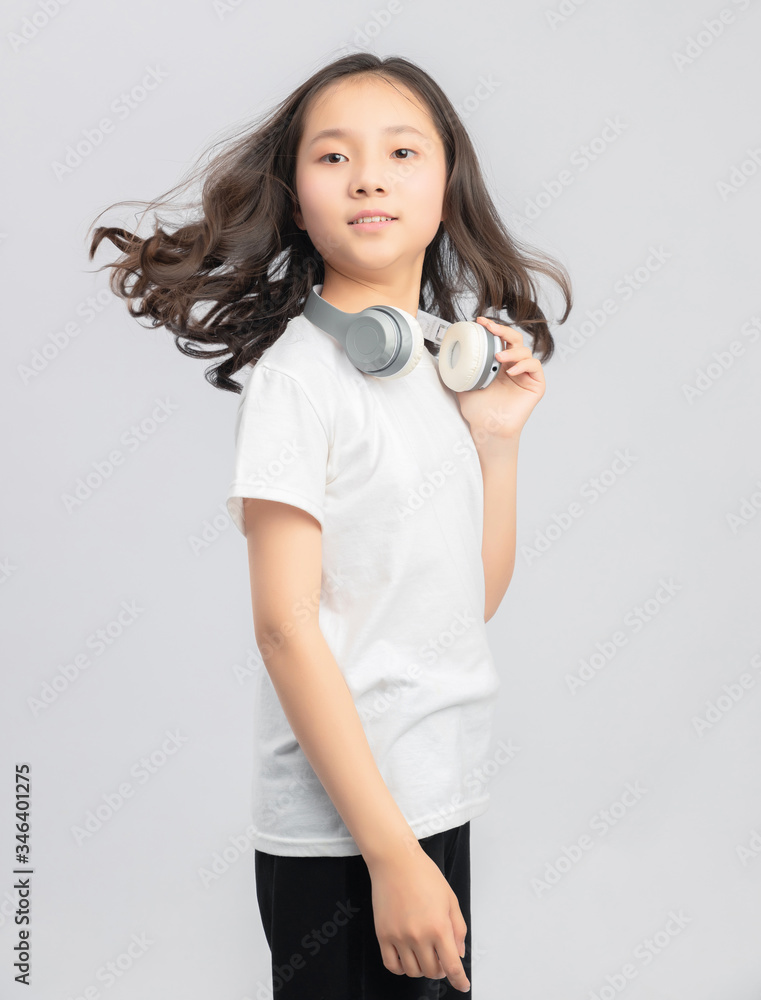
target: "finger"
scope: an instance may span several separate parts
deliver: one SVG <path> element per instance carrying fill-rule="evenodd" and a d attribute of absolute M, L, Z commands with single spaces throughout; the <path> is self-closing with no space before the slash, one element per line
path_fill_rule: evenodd
<path fill-rule="evenodd" d="M 541 364 L 537 359 L 533 359 L 530 361 L 522 362 L 524 371 L 530 375 L 536 380 L 542 382 L 544 381 L 544 376 Z"/>
<path fill-rule="evenodd" d="M 401 963 L 405 974 L 413 978 L 419 978 L 424 975 L 415 953 L 411 947 L 400 944 L 397 949 L 401 958 Z"/>
<path fill-rule="evenodd" d="M 431 945 L 426 948 L 422 946 L 416 949 L 416 956 L 423 975 L 431 979 L 444 979 L 446 974 L 440 962 L 436 949 Z"/>
<path fill-rule="evenodd" d="M 381 953 L 384 966 L 393 973 L 399 975 L 404 975 L 404 970 L 397 949 L 391 944 L 381 945 Z"/>
<path fill-rule="evenodd" d="M 491 332 L 495 334 L 504 340 L 511 346 L 519 346 L 523 345 L 523 334 L 521 330 L 514 327 L 495 322 L 486 317 L 477 317 L 476 321 L 483 325 Z"/>
<path fill-rule="evenodd" d="M 517 346 L 495 352 L 495 358 L 501 361 L 515 358 L 517 360 L 525 358 L 533 357 L 531 350 L 528 346 L 522 345 Z"/>
<path fill-rule="evenodd" d="M 455 938 L 458 944 L 458 954 L 463 958 L 467 931 L 467 925 L 458 904 L 455 909 L 454 905 L 450 911 L 451 922 Z"/>
<path fill-rule="evenodd" d="M 467 977 L 460 957 L 457 951 L 457 946 L 454 934 L 450 929 L 450 932 L 436 941 L 435 945 L 439 960 L 448 980 L 454 988 L 464 992 L 470 988 L 470 983 Z"/>

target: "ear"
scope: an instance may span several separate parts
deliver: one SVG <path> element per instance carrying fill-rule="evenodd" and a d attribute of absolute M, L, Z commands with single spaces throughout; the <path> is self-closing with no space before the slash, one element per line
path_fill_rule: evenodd
<path fill-rule="evenodd" d="M 303 230 L 306 228 L 303 221 L 303 217 L 299 208 L 297 206 L 293 211 L 293 218 L 299 228 Z"/>

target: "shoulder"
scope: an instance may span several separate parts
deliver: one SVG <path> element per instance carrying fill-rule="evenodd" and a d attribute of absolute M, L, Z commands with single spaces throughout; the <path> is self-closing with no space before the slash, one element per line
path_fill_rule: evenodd
<path fill-rule="evenodd" d="M 265 350 L 257 362 L 243 370 L 245 381 L 243 394 L 248 396 L 250 387 L 255 392 L 258 385 L 267 381 L 290 381 L 296 384 L 314 404 L 324 401 L 335 401 L 337 394 L 342 397 L 361 374 L 352 365 L 339 343 L 308 320 L 302 313 L 291 319 L 278 339 Z M 273 373 L 281 378 L 268 380 L 267 376 Z"/>

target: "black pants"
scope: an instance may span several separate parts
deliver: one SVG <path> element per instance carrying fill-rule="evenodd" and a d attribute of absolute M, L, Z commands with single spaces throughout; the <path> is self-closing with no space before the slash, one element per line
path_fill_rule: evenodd
<path fill-rule="evenodd" d="M 254 857 L 257 896 L 265 934 L 272 954 L 273 1000 L 430 1000 L 472 998 L 472 987 L 466 994 L 454 988 L 446 978 L 438 980 L 394 974 L 384 966 L 374 925 L 371 878 L 363 857 L 282 857 L 255 850 Z M 471 978 L 470 854 L 470 823 L 420 839 L 419 844 L 438 865 L 458 899 L 467 928 L 463 966 L 469 982 Z"/>

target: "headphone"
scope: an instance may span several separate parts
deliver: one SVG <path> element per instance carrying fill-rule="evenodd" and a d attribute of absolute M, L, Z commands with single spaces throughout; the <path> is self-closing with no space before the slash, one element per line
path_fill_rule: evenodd
<path fill-rule="evenodd" d="M 425 348 L 424 339 L 440 345 L 438 371 L 441 379 L 448 388 L 458 392 L 487 387 L 497 375 L 500 365 L 494 355 L 503 349 L 502 339 L 476 322 L 462 321 L 451 324 L 420 309 L 415 317 L 400 308 L 384 305 L 371 306 L 357 313 L 347 313 L 322 299 L 323 283 L 312 286 L 302 313 L 315 325 L 340 343 L 355 368 L 377 378 L 399 378 L 409 373 L 418 363 Z"/>

